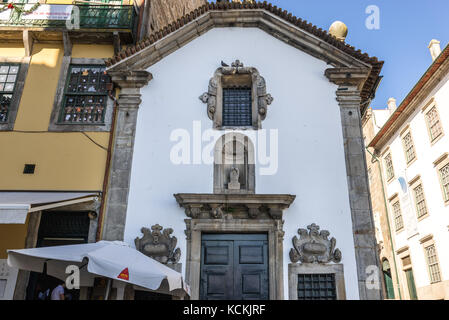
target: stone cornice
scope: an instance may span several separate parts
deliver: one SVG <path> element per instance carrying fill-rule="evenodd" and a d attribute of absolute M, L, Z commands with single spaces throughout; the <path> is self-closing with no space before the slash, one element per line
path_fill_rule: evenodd
<path fill-rule="evenodd" d="M 143 70 L 138 70 L 126 71 L 119 70 L 115 71 L 108 71 L 108 73 L 111 77 L 112 81 L 116 84 L 122 89 L 129 88 L 140 88 L 146 85 L 150 81 L 151 81 L 153 77 L 151 73 L 147 71 Z"/>
<path fill-rule="evenodd" d="M 310 54 L 315 57 L 335 66 L 358 67 L 366 67 L 371 68 L 370 64 L 354 57 L 322 39 L 299 28 L 287 22 L 273 14 L 261 9 L 255 9 L 253 10 L 242 10 L 210 11 L 195 20 L 194 20 L 137 52 L 129 54 L 122 54 L 117 57 L 114 65 L 112 60 L 108 63 L 111 64 L 110 70 L 133 68 L 145 69 L 199 36 L 216 27 L 256 27 L 261 29 L 274 36 L 284 42 Z M 118 61 L 118 57 L 123 57 Z M 141 58 L 146 56 L 146 60 Z"/>
<path fill-rule="evenodd" d="M 326 69 L 325 72 L 326 77 L 332 82 L 336 84 L 340 87 L 356 87 L 359 92 L 362 89 L 364 84 L 370 73 L 370 68 L 354 68 L 342 67 L 340 68 L 334 68 Z"/>
<path fill-rule="evenodd" d="M 183 193 L 179 193 L 174 195 L 178 203 L 181 206 L 189 204 L 207 204 L 214 203 L 237 204 L 255 204 L 278 205 L 287 208 L 289 207 L 296 197 L 295 195 L 281 194 L 197 194 Z"/>
<path fill-rule="evenodd" d="M 187 216 L 196 219 L 200 218 L 205 219 L 239 218 L 248 219 L 282 219 L 283 210 L 287 209 L 294 200 L 296 196 L 283 194 L 175 194 L 174 196 L 180 206 L 184 208 Z"/>

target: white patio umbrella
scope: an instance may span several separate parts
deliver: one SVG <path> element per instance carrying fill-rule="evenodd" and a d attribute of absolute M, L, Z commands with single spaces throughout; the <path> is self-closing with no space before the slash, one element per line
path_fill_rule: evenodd
<path fill-rule="evenodd" d="M 80 286 L 92 285 L 94 277 L 98 275 L 129 283 L 152 290 L 156 290 L 160 287 L 163 280 L 167 279 L 169 290 L 182 289 L 189 293 L 188 287 L 184 282 L 181 274 L 132 248 L 126 242 L 114 241 L 101 241 L 94 243 L 81 244 L 14 250 L 8 250 L 8 265 L 20 269 L 38 272 L 43 272 L 44 264 L 47 263 L 47 274 L 63 280 L 70 275 L 65 273 L 67 265 L 76 265 L 80 267 Z M 87 272 L 85 267 L 87 262 Z"/>

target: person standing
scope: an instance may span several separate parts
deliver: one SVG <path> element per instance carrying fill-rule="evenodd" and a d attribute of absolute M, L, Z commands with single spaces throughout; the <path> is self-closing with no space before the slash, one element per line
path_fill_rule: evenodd
<path fill-rule="evenodd" d="M 65 300 L 65 294 L 64 296 L 65 286 L 66 286 L 65 282 L 61 282 L 58 286 L 54 288 L 51 294 L 51 300 Z"/>

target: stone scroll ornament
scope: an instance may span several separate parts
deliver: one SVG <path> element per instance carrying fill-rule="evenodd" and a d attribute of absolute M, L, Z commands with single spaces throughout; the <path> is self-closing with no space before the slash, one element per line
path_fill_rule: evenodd
<path fill-rule="evenodd" d="M 328 230 L 323 230 L 319 231 L 320 227 L 314 223 L 306 227 L 308 230 L 299 228 L 298 233 L 300 236 L 299 240 L 295 235 L 292 240 L 293 247 L 290 252 L 290 258 L 293 263 L 297 263 L 299 261 L 302 263 L 318 263 L 323 264 L 331 262 L 337 263 L 341 261 L 341 252 L 339 249 L 335 249 L 336 244 L 336 240 L 333 236 L 330 240 L 328 238 L 330 234 Z"/>
<path fill-rule="evenodd" d="M 220 77 L 223 75 L 248 74 L 252 75 L 257 87 L 257 108 L 260 120 L 264 120 L 267 113 L 267 106 L 273 102 L 273 98 L 270 94 L 266 92 L 266 85 L 265 80 L 259 73 L 256 68 L 250 67 L 244 67 L 243 63 L 236 59 L 230 66 L 222 61 L 221 63 L 222 67 L 218 68 L 209 82 L 208 91 L 202 94 L 199 98 L 203 103 L 207 104 L 207 113 L 209 118 L 214 121 L 215 115 L 217 108 L 217 98 L 218 86 L 220 82 Z"/>
<path fill-rule="evenodd" d="M 147 228 L 142 228 L 140 232 L 144 233 L 142 238 L 136 238 L 135 241 L 136 249 L 146 255 L 164 264 L 173 264 L 178 263 L 181 255 L 181 251 L 180 248 L 176 248 L 177 242 L 177 238 L 170 235 L 173 233 L 173 229 L 169 228 L 164 229 L 158 224 L 151 226 L 151 230 Z"/>

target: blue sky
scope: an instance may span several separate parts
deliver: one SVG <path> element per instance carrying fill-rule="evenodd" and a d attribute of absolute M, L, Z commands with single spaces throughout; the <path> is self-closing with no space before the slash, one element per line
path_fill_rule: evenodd
<path fill-rule="evenodd" d="M 342 21 L 348 26 L 349 32 L 345 42 L 367 53 L 371 56 L 375 56 L 386 62 L 381 73 L 384 77 L 377 92 L 376 97 L 370 105 L 374 108 L 384 108 L 389 97 L 395 97 L 399 105 L 430 65 L 432 61 L 428 47 L 430 40 L 437 39 L 441 42 L 442 50 L 449 42 L 449 0 L 305 0 L 271 0 L 272 4 L 284 9 L 301 18 L 306 20 L 319 27 L 327 30 L 332 22 L 336 20 Z M 380 28 L 376 30 L 370 30 L 365 26 L 365 22 L 369 15 L 364 12 L 369 5 L 375 5 L 379 8 L 380 18 Z"/>

